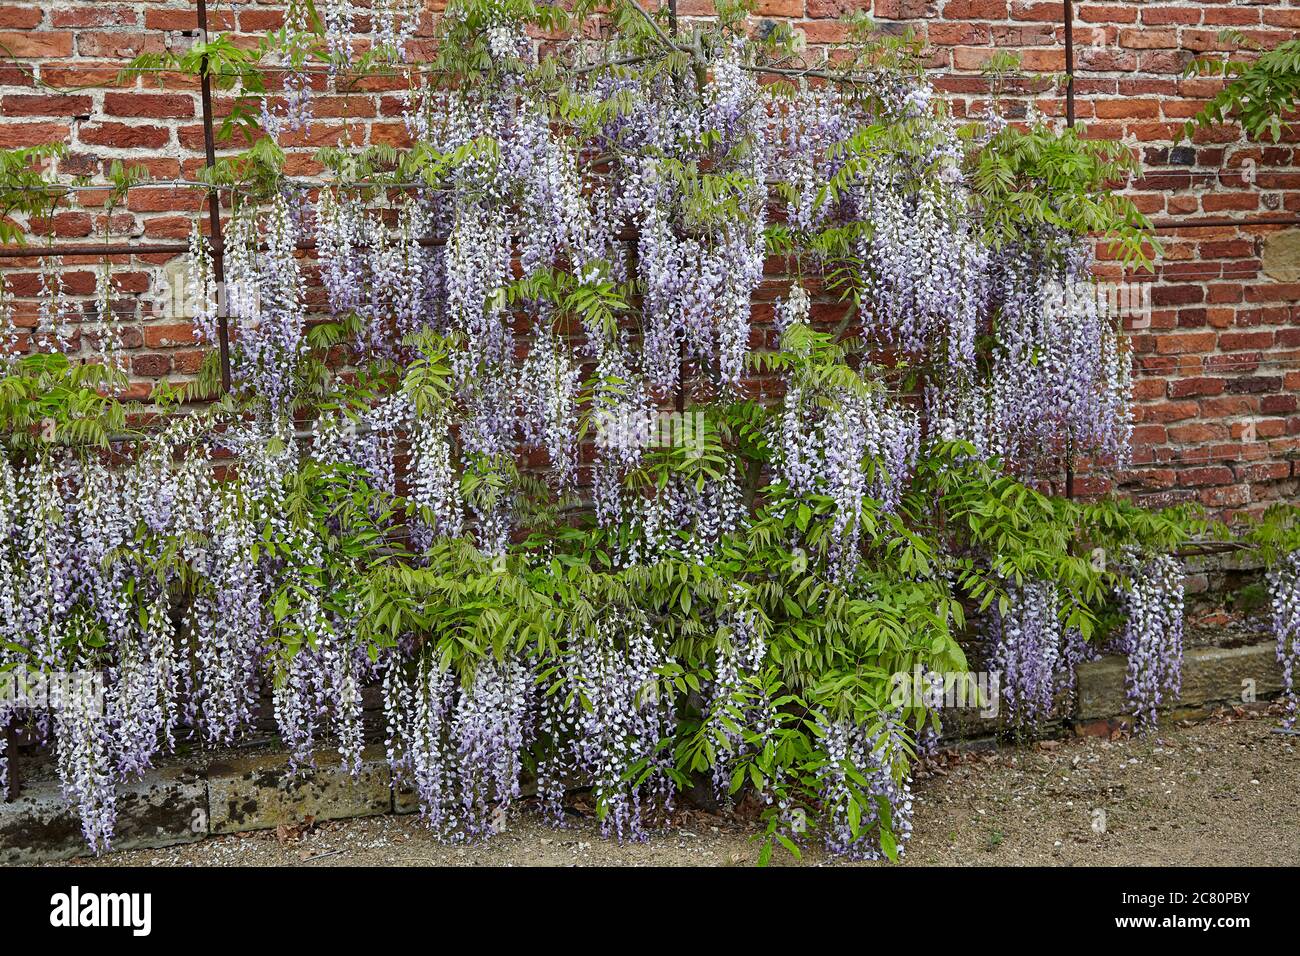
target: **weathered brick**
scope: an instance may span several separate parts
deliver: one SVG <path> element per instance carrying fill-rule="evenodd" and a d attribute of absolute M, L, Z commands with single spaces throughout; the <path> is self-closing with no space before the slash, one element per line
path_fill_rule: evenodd
<path fill-rule="evenodd" d="M 1157 339 L 1156 348 L 1158 354 L 1177 354 L 1203 352 L 1211 350 L 1215 347 L 1215 332 L 1202 332 L 1200 333 L 1174 334 L 1162 335 Z"/>
<path fill-rule="evenodd" d="M 943 7 L 942 16 L 948 19 L 970 19 L 1005 20 L 1008 15 L 1008 0 L 947 0 Z"/>
<path fill-rule="evenodd" d="M 1271 347 L 1274 341 L 1274 333 L 1270 331 L 1259 331 L 1257 332 L 1224 332 L 1219 335 L 1218 342 L 1218 347 L 1225 351 L 1266 348 Z"/>
<path fill-rule="evenodd" d="M 54 9 L 51 13 L 51 25 L 56 28 L 79 28 L 101 26 L 115 26 L 136 25 L 139 21 L 139 8 L 124 3 L 115 5 L 101 2 L 88 7 L 80 7 L 65 9 Z"/>
<path fill-rule="evenodd" d="M 41 122 L 25 123 L 7 122 L 0 124 L 0 148 L 13 148 L 33 146 L 53 142 L 61 142 L 67 140 L 71 128 L 65 124 L 53 122 Z"/>
<path fill-rule="evenodd" d="M 158 149 L 166 145 L 170 140 L 170 131 L 165 127 L 153 125 L 129 125 L 120 123 L 104 122 L 96 124 L 83 126 L 78 131 L 78 138 L 83 144 L 95 145 L 120 149 Z"/>
<path fill-rule="evenodd" d="M 1180 483 L 1185 486 L 1218 485 L 1231 484 L 1234 480 L 1233 472 L 1229 467 L 1221 465 L 1186 469 L 1180 473 Z"/>
<path fill-rule="evenodd" d="M 0 28 L 7 29 L 31 29 L 37 27 L 42 21 L 43 16 L 41 7 L 35 6 L 22 6 L 2 5 L 0 9 Z"/>
<path fill-rule="evenodd" d="M 4 49 L 7 55 L 16 58 L 51 58 L 70 57 L 73 52 L 73 34 L 69 32 L 44 31 L 36 32 L 18 32 L 0 31 L 0 48 Z"/>
<path fill-rule="evenodd" d="M 104 112 L 112 116 L 157 118 L 187 118 L 195 115 L 195 102 L 191 96 L 183 94 L 164 94 L 134 91 L 130 92 L 112 92 L 104 94 Z"/>
<path fill-rule="evenodd" d="M 93 105 L 93 99 L 87 95 L 37 94 L 14 94 L 4 96 L 0 101 L 0 109 L 5 117 L 28 116 L 55 116 L 68 117 L 78 115 L 89 115 Z"/>
<path fill-rule="evenodd" d="M 1177 379 L 1169 382 L 1168 389 L 1169 398 L 1179 398 L 1183 397 L 1220 394 L 1225 390 L 1226 384 L 1225 380 L 1220 378 L 1195 377 Z"/>
<path fill-rule="evenodd" d="M 166 48 L 165 38 L 158 33 L 117 31 L 77 31 L 76 38 L 78 55 L 94 57 L 112 57 L 128 59 L 146 52 L 162 53 Z"/>

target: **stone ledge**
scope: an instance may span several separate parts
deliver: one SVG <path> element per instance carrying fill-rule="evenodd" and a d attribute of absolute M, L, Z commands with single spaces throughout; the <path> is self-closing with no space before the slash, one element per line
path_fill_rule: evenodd
<path fill-rule="evenodd" d="M 202 777 L 191 768 L 169 767 L 148 772 L 120 789 L 114 849 L 158 848 L 199 841 L 209 835 L 207 789 Z M 0 865 L 20 865 L 69 859 L 88 854 L 77 814 L 66 804 L 57 781 L 49 780 L 27 786 L 13 803 L 0 803 Z"/>
<path fill-rule="evenodd" d="M 343 768 L 337 752 L 318 755 L 316 768 L 295 778 L 290 776 L 287 755 L 279 753 L 252 756 L 229 762 L 210 764 L 207 774 L 207 791 L 211 833 L 222 834 L 292 825 L 309 817 L 315 820 L 329 820 L 386 814 L 393 811 L 390 771 L 381 749 L 371 748 L 364 752 L 360 775 L 354 778 Z"/>
<path fill-rule="evenodd" d="M 1242 702 L 1244 681 L 1254 681 L 1255 697 L 1269 696 L 1282 691 L 1281 669 L 1276 659 L 1275 645 L 1270 642 L 1234 648 L 1198 648 L 1187 651 L 1184 657 L 1181 695 L 1161 705 L 1160 711 L 1195 710 L 1207 704 L 1227 701 Z M 1126 659 L 1113 656 L 1080 665 L 1077 674 L 1077 703 L 1072 718 L 1079 721 L 1092 721 L 1128 714 L 1130 709 L 1125 690 Z"/>

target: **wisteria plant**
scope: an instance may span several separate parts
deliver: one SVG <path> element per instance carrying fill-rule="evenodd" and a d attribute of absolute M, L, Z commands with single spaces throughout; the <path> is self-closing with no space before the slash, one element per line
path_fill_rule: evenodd
<path fill-rule="evenodd" d="M 1039 719 L 1117 594 L 1128 593 L 1136 687 L 1165 687 L 1176 631 L 1163 617 L 1157 649 L 1149 592 L 1174 593 L 1167 553 L 1190 533 L 1187 515 L 1049 497 L 1038 486 L 1074 452 L 1122 465 L 1128 448 L 1128 353 L 1090 278 L 1087 232 L 1103 234 L 1141 257 L 1144 219 L 1105 188 L 1126 166 L 1118 151 L 1041 122 L 1021 132 L 994 115 L 980 129 L 963 128 L 924 79 L 913 45 L 856 27 L 843 66 L 790 68 L 794 39 L 782 30 L 756 36 L 741 5 L 685 32 L 633 1 L 566 8 L 524 0 L 458 0 L 439 21 L 435 64 L 411 61 L 412 5 L 377 2 L 366 54 L 356 56 L 352 3 L 292 3 L 284 27 L 253 51 L 222 35 L 186 53 L 145 56 L 134 69 L 210 70 L 237 99 L 225 132 L 241 150 L 205 174 L 233 196 L 224 245 L 227 287 L 216 288 L 210 248 L 196 222 L 187 268 L 196 332 L 214 345 L 223 308 L 232 330 L 232 391 L 196 412 L 187 401 L 216 392 L 215 357 L 190 386 L 155 393 L 162 429 L 126 434 L 135 417 L 98 387 L 113 369 L 55 355 L 11 359 L 0 392 L 6 455 L 0 475 L 0 598 L 7 606 L 3 669 L 101 671 L 107 675 L 103 720 L 86 708 L 0 714 L 32 740 L 54 741 L 63 785 L 95 850 L 111 843 L 116 786 L 184 738 L 227 743 L 270 715 L 299 773 L 327 746 L 357 773 L 368 736 L 381 738 L 397 786 L 414 791 L 427 824 L 447 840 L 482 838 L 506 825 L 532 781 L 541 811 L 559 823 L 570 791 L 588 790 L 606 834 L 640 840 L 695 786 L 763 812 L 765 846 L 896 859 L 911 829 L 910 765 L 938 718 L 921 703 L 891 700 L 891 674 L 967 671 L 963 641 L 990 625 L 1016 719 Z M 330 78 L 375 69 L 406 78 L 402 114 L 411 145 L 324 148 L 320 180 L 286 176 L 287 137 L 312 124 L 313 70 Z M 1156 571 L 1089 562 L 1083 546 L 1136 547 Z M 367 727 L 361 691 L 380 687 L 383 728 Z M 285 78 L 273 97 L 262 68 Z"/>

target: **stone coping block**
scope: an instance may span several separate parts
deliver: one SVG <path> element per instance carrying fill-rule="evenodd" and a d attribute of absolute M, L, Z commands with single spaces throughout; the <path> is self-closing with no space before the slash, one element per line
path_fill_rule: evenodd
<path fill-rule="evenodd" d="M 1269 696 L 1282 691 L 1281 669 L 1276 659 L 1275 644 L 1269 642 L 1233 648 L 1194 648 L 1184 654 L 1181 694 L 1161 704 L 1161 710 L 1198 707 L 1205 704 L 1229 701 L 1245 702 L 1243 695 L 1249 690 L 1257 697 Z M 1125 689 L 1126 659 L 1120 655 L 1080 664 L 1077 674 L 1077 702 L 1074 719 L 1086 721 L 1131 713 Z"/>
<path fill-rule="evenodd" d="M 207 786 L 199 773 L 191 768 L 167 767 L 145 773 L 140 779 L 126 783 L 119 791 L 118 812 L 113 849 L 159 848 L 201 840 L 209 834 Z M 0 802 L 0 865 L 21 865 L 70 859 L 89 854 L 77 813 L 67 805 L 57 780 L 44 780 L 25 787 L 13 803 Z"/>
<path fill-rule="evenodd" d="M 378 815 L 392 812 L 391 776 L 381 748 L 368 748 L 364 753 L 359 776 L 354 778 L 342 765 L 338 753 L 317 754 L 315 769 L 291 776 L 287 754 L 281 753 L 260 754 L 208 766 L 207 780 L 211 833 L 221 834 L 294 825 L 306 819 L 327 820 Z"/>

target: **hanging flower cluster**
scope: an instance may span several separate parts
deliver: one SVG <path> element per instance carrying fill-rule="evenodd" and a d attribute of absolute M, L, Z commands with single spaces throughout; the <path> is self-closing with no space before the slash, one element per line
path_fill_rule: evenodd
<path fill-rule="evenodd" d="M 285 14 L 285 20 L 277 46 L 279 63 L 285 68 L 280 72 L 282 104 L 273 104 L 269 97 L 263 97 L 260 114 L 263 129 L 277 142 L 284 133 L 310 129 L 313 114 L 311 77 L 307 69 L 314 37 L 308 30 L 310 12 L 306 0 L 291 0 Z"/>
<path fill-rule="evenodd" d="M 991 387 L 989 430 L 986 444 L 1012 462 L 1031 462 L 1058 443 L 1073 442 L 1076 451 L 1093 451 L 1124 466 L 1131 434 L 1127 403 L 1130 384 L 1130 363 L 1089 272 L 1090 261 L 1080 250 L 1053 276 L 1051 266 L 1029 250 L 1011 250 L 999 259 L 994 294 L 998 302 L 998 322 Z"/>
<path fill-rule="evenodd" d="M 544 814 L 555 823 L 563 819 L 562 800 L 568 787 L 592 786 L 604 833 L 625 841 L 645 839 L 649 813 L 671 809 L 673 786 L 667 771 L 673 760 L 662 744 L 671 737 L 676 719 L 671 696 L 659 692 L 660 670 L 670 662 L 649 625 L 612 620 L 575 639 L 553 668 L 543 671 L 531 657 L 512 657 L 500 662 L 489 654 L 466 681 L 421 656 L 413 663 L 394 652 L 382 673 L 387 753 L 398 781 L 413 788 L 426 821 L 442 838 L 458 841 L 500 832 L 521 795 L 521 772 L 529 749 L 540 753 L 535 776 Z"/>
<path fill-rule="evenodd" d="M 715 794 L 720 799 L 729 794 L 733 767 L 738 759 L 769 741 L 776 723 L 775 709 L 772 701 L 762 690 L 759 681 L 767 656 L 767 645 L 751 614 L 740 608 L 728 616 L 730 627 L 729 639 L 718 647 L 714 678 L 705 718 L 709 735 L 718 743 L 712 778 Z M 742 728 L 752 728 L 754 741 L 748 740 Z"/>
<path fill-rule="evenodd" d="M 69 299 L 63 273 L 62 257 L 42 257 L 39 279 L 37 326 L 32 335 L 33 349 L 69 354 L 73 351 L 76 331 L 72 325 L 77 314 L 77 306 Z"/>
<path fill-rule="evenodd" d="M 394 773 L 400 781 L 414 788 L 427 824 L 444 839 L 462 840 L 502 831 L 507 814 L 520 795 L 520 775 L 524 749 L 530 742 L 535 679 L 533 669 L 522 659 L 499 661 L 489 655 L 481 661 L 468 684 L 462 684 L 453 671 L 441 669 L 424 658 L 412 667 L 394 655 L 386 665 L 383 683 L 387 749 Z"/>
<path fill-rule="evenodd" d="M 226 306 L 232 321 L 237 346 L 232 353 L 232 373 L 243 386 L 264 397 L 273 408 L 283 410 L 292 399 L 299 362 L 305 347 L 305 283 L 296 255 L 299 231 L 287 197 L 278 195 L 264 218 L 247 209 L 233 216 L 225 241 L 226 270 L 231 279 L 226 285 Z M 201 259 L 190 269 L 198 288 L 207 289 L 208 265 Z M 211 321 L 204 306 L 199 330 L 210 331 Z"/>
<path fill-rule="evenodd" d="M 880 724 L 819 717 L 819 732 L 826 759 L 820 774 L 820 794 L 828 820 L 824 836 L 825 847 L 831 852 L 862 860 L 878 860 L 887 855 L 881 845 L 882 831 L 888 831 L 900 847 L 909 838 L 912 827 L 912 798 L 909 780 L 899 777 L 896 767 L 902 742 L 906 738 L 901 727 L 894 719 L 886 717 Z M 850 805 L 859 807 L 858 825 L 855 832 Z M 886 811 L 890 817 L 882 823 L 882 815 Z"/>
<path fill-rule="evenodd" d="M 990 666 L 1000 672 L 1000 686 L 1010 723 L 1017 727 L 1033 729 L 1055 714 L 1058 695 L 1073 691 L 1076 665 L 1087 656 L 1087 645 L 1076 631 L 1063 626 L 1060 619 L 1060 598 L 1056 586 L 1050 582 L 1030 581 L 1021 586 L 1008 587 L 1008 610 L 1004 613 L 993 607 L 989 620 Z"/>
<path fill-rule="evenodd" d="M 1148 557 L 1129 552 L 1128 557 L 1133 565 L 1130 584 L 1123 596 L 1126 616 L 1125 628 L 1119 640 L 1119 649 L 1128 656 L 1127 689 L 1140 730 L 1156 727 L 1158 708 L 1168 694 L 1177 695 L 1180 691 L 1183 650 L 1184 573 L 1177 559 L 1167 555 Z"/>
<path fill-rule="evenodd" d="M 920 420 L 916 411 L 889 397 L 881 387 L 865 391 L 837 387 L 824 396 L 792 379 L 787 389 L 775 439 L 776 473 L 792 494 L 825 494 L 836 503 L 831 560 L 841 575 L 853 572 L 859 558 L 860 517 L 865 501 L 870 497 L 885 511 L 895 510 L 920 450 Z"/>
<path fill-rule="evenodd" d="M 1294 726 L 1297 710 L 1297 697 L 1295 689 L 1295 674 L 1297 663 L 1300 659 L 1300 552 L 1291 552 L 1268 574 L 1268 582 L 1272 608 L 1272 627 L 1277 643 L 1277 659 L 1281 667 L 1286 707 L 1284 726 L 1290 728 Z"/>
<path fill-rule="evenodd" d="M 186 735 L 229 744 L 256 723 L 263 693 L 274 684 L 273 714 L 297 764 L 308 767 L 319 736 L 332 733 L 349 768 L 359 772 L 361 744 L 361 687 L 373 676 L 354 635 L 361 608 L 344 606 L 322 576 L 321 545 L 309 529 L 287 512 L 284 488 L 297 467 L 292 430 L 284 421 L 232 424 L 218 440 L 237 454 L 239 475 L 218 480 L 212 465 L 213 423 L 202 415 L 179 418 L 143 444 L 129 464 L 112 466 L 95 453 L 51 445 L 16 465 L 0 455 L 0 647 L 0 670 L 33 668 L 45 675 L 94 675 L 103 693 L 66 695 L 20 710 L 6 709 L 3 722 L 20 721 L 37 741 L 52 741 L 65 796 L 80 815 L 87 842 L 96 851 L 107 849 L 114 828 L 117 783 L 145 771 Z M 291 622 L 275 616 L 276 594 L 300 595 Z M 299 646 L 296 653 L 282 654 L 285 640 Z M 284 659 L 282 675 L 267 665 Z M 267 534 L 284 547 L 266 548 Z"/>

